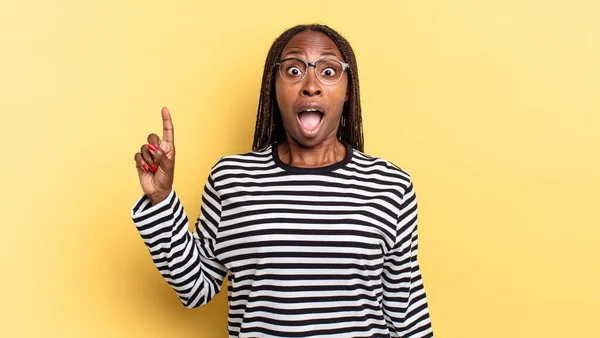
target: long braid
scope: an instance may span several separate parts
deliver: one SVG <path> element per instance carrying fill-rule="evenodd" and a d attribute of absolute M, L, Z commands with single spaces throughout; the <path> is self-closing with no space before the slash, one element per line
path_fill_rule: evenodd
<path fill-rule="evenodd" d="M 324 25 L 313 24 L 311 25 L 299 25 L 291 28 L 282 33 L 273 43 L 266 58 L 262 82 L 256 122 L 253 146 L 252 150 L 265 150 L 272 142 L 284 140 L 286 136 L 275 95 L 275 65 L 284 47 L 294 35 L 306 31 L 314 31 L 326 34 L 336 43 L 349 67 L 348 71 L 349 77 L 349 99 L 344 105 L 338 130 L 337 137 L 353 146 L 357 150 L 364 151 L 364 139 L 362 125 L 358 71 L 355 55 L 348 41 L 334 30 Z"/>

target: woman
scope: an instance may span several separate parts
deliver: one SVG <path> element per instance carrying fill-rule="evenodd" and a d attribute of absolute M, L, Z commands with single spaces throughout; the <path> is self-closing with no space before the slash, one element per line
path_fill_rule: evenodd
<path fill-rule="evenodd" d="M 203 192 L 201 211 L 194 232 L 188 232 L 188 219 L 172 186 L 175 154 L 173 127 L 168 109 L 162 108 L 163 139 L 152 133 L 135 158 L 144 195 L 133 207 L 132 217 L 159 270 L 186 307 L 196 307 L 207 303 L 219 291 L 226 274 L 228 278 L 229 337 L 433 337 L 428 307 L 417 258 L 417 205 L 410 175 L 388 161 L 364 155 L 357 66 L 354 54 L 348 42 L 330 27 L 319 25 L 302 25 L 287 30 L 273 44 L 266 59 L 252 153 L 222 157 L 213 167 Z"/>

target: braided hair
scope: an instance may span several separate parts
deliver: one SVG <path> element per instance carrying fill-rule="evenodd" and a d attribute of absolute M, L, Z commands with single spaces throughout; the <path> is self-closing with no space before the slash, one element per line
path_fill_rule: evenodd
<path fill-rule="evenodd" d="M 363 152 L 364 148 L 359 87 L 358 72 L 355 55 L 348 41 L 338 33 L 326 25 L 312 24 L 308 25 L 299 25 L 291 28 L 282 33 L 273 43 L 267 55 L 262 81 L 253 145 L 251 150 L 264 150 L 273 142 L 279 142 L 286 139 L 285 131 L 276 99 L 275 88 L 276 64 L 284 47 L 293 36 L 304 31 L 311 31 L 324 33 L 333 40 L 341 52 L 345 60 L 349 65 L 348 71 L 349 79 L 349 98 L 344 104 L 337 135 L 338 139 L 350 144 L 353 148 Z"/>

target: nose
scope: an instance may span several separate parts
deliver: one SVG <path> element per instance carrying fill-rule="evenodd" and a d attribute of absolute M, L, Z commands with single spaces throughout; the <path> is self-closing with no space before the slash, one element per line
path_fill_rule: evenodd
<path fill-rule="evenodd" d="M 316 77 L 315 73 L 308 68 L 307 72 L 306 77 L 302 83 L 301 91 L 301 95 L 304 96 L 310 97 L 314 96 L 318 96 L 322 94 L 322 90 L 320 81 Z"/>

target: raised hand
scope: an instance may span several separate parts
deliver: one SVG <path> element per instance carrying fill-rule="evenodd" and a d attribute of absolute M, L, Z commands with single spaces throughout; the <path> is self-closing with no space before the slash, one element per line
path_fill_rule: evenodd
<path fill-rule="evenodd" d="M 144 192 L 150 199 L 153 205 L 165 200 L 172 188 L 174 177 L 174 162 L 175 158 L 174 131 L 170 114 L 167 108 L 163 107 L 161 111 L 163 126 L 163 135 L 162 140 L 155 134 L 148 135 L 147 144 L 142 145 L 140 152 L 136 153 L 134 157 L 141 186 Z"/>

